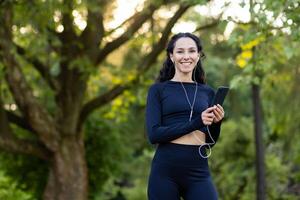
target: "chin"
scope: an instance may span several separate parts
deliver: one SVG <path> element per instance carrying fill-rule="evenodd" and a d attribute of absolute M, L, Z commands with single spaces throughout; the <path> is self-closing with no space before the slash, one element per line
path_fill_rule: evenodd
<path fill-rule="evenodd" d="M 187 69 L 181 69 L 180 71 L 183 73 L 192 73 L 194 68 L 191 68 Z"/>

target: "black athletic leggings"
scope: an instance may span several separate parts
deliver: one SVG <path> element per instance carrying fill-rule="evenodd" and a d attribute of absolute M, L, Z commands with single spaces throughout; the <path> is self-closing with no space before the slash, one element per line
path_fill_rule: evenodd
<path fill-rule="evenodd" d="M 148 185 L 148 200 L 180 200 L 180 196 L 185 200 L 217 200 L 218 198 L 217 193 L 210 176 L 207 159 L 200 157 L 198 150 L 199 146 L 195 145 L 186 145 L 170 143 L 160 144 L 157 148 L 155 155 L 152 162 Z M 202 150 L 202 155 L 206 155 L 203 147 Z"/>

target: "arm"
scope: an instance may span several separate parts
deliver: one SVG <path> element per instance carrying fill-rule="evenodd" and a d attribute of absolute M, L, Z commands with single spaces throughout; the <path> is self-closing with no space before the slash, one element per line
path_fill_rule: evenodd
<path fill-rule="evenodd" d="M 162 126 L 161 121 L 162 115 L 160 99 L 159 90 L 158 85 L 154 85 L 150 87 L 148 93 L 146 109 L 146 124 L 149 141 L 153 144 L 158 143 L 162 143 L 171 141 L 181 136 L 189 133 L 195 130 L 200 129 L 203 125 L 203 121 L 199 118 L 195 119 L 189 122 L 178 123 L 173 125 L 167 126 Z"/>
<path fill-rule="evenodd" d="M 208 136 L 210 135 L 206 135 L 206 143 L 212 144 L 209 146 L 212 147 L 216 144 L 216 143 L 220 135 L 221 125 L 222 121 L 219 122 L 211 124 L 213 125 L 208 126 L 209 130 L 211 134 L 211 138 L 212 136 L 213 140 Z M 213 141 L 215 142 L 213 145 Z"/>

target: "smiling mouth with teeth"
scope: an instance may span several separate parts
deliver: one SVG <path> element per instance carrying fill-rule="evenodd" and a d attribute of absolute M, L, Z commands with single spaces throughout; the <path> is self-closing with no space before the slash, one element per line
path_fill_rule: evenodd
<path fill-rule="evenodd" d="M 181 62 L 181 64 L 191 64 L 193 62 Z"/>

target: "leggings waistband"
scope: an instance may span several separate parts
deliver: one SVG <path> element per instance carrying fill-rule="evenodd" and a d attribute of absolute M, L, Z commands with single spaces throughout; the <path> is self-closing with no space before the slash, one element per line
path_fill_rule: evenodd
<path fill-rule="evenodd" d="M 199 153 L 199 145 L 189 145 L 183 144 L 169 143 L 165 143 L 163 144 L 159 144 L 156 150 L 155 155 L 153 159 L 153 162 L 158 163 L 168 163 L 173 165 L 194 166 L 208 167 L 208 163 L 207 158 L 202 158 Z M 206 155 L 206 151 L 204 146 L 200 150 L 202 155 Z"/>

